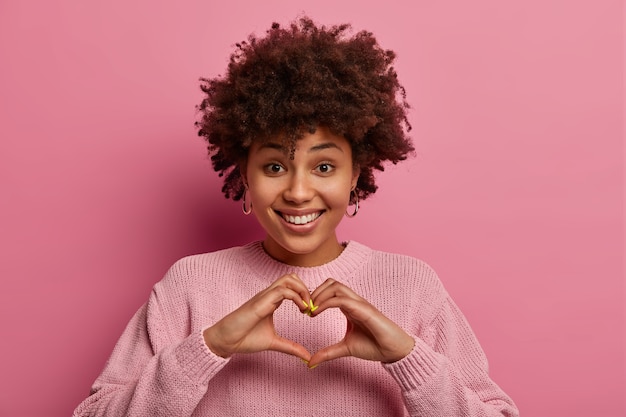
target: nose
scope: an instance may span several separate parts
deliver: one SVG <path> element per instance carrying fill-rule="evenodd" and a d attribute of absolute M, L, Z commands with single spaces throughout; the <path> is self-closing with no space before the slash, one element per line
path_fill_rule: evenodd
<path fill-rule="evenodd" d="M 283 194 L 284 199 L 295 204 L 301 204 L 311 200 L 315 193 L 315 191 L 310 179 L 304 172 L 295 172 L 290 177 Z"/>

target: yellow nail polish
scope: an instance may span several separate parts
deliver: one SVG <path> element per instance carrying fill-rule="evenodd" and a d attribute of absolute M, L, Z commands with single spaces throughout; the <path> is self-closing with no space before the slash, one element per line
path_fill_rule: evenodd
<path fill-rule="evenodd" d="M 314 369 L 320 364 L 317 364 L 315 365 L 307 368 L 310 370 Z M 308 366 L 308 361 L 307 364 Z"/>
<path fill-rule="evenodd" d="M 309 307 L 309 303 L 308 305 L 307 302 L 303 300 L 302 301 L 305 307 Z"/>

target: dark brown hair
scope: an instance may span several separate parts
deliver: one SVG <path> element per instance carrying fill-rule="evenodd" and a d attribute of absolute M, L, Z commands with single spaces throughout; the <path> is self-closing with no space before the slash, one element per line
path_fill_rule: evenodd
<path fill-rule="evenodd" d="M 406 115 L 408 107 L 403 88 L 392 65 L 396 53 L 381 48 L 372 33 L 363 30 L 349 37 L 350 25 L 318 26 L 309 18 L 303 17 L 284 28 L 275 22 L 264 37 L 249 36 L 248 40 L 237 44 L 235 52 L 231 56 L 226 75 L 213 78 L 201 78 L 201 88 L 206 96 L 198 107 L 202 118 L 196 122 L 198 134 L 206 139 L 214 169 L 225 178 L 222 190 L 227 198 L 240 199 L 245 191 L 238 164 L 246 159 L 252 141 L 281 138 L 294 153 L 296 141 L 308 132 L 312 133 L 321 125 L 334 134 L 345 137 L 351 143 L 354 164 L 361 169 L 356 191 L 361 200 L 377 190 L 373 170 L 384 170 L 383 161 L 396 163 L 404 159 L 414 150 L 407 133 L 411 128 Z"/>

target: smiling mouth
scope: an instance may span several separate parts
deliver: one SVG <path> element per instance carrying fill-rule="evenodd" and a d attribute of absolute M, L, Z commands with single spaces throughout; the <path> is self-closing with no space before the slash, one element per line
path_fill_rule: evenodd
<path fill-rule="evenodd" d="M 302 225 L 310 223 L 314 221 L 322 215 L 323 211 L 318 212 L 305 215 L 300 216 L 296 216 L 284 214 L 279 212 L 280 216 L 287 222 L 291 224 L 298 225 Z"/>

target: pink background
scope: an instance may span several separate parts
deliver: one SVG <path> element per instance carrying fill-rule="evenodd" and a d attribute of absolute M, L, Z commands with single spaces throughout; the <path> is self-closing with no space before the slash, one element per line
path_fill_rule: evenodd
<path fill-rule="evenodd" d="M 625 416 L 624 169 L 624 6 L 622 1 L 539 0 L 510 2 L 497 0 L 451 1 L 271 0 L 257 1 L 34 1 L 0 1 L 0 282 L 0 417 L 67 416 L 85 396 L 130 316 L 146 299 L 152 286 L 178 257 L 243 243 L 262 236 L 253 219 L 242 216 L 239 205 L 224 199 L 193 125 L 200 96 L 198 77 L 223 74 L 232 46 L 253 31 L 262 32 L 274 21 L 287 22 L 304 12 L 324 23 L 352 22 L 355 28 L 373 30 L 383 46 L 398 51 L 397 70 L 408 92 L 418 156 L 379 175 L 381 188 L 354 219 L 345 219 L 339 237 L 357 240 L 376 248 L 414 255 L 432 264 L 471 322 L 489 358 L 494 379 L 515 399 L 524 416 L 611 417 Z"/>

